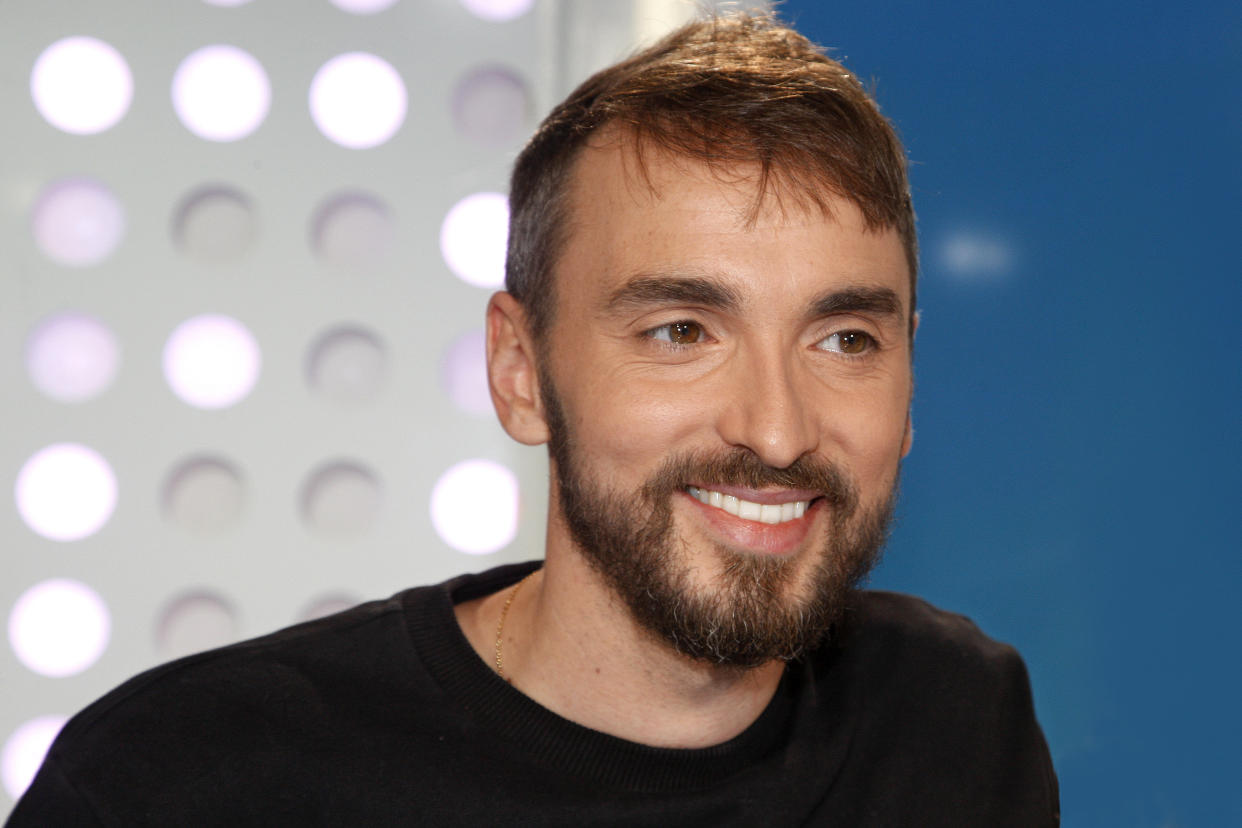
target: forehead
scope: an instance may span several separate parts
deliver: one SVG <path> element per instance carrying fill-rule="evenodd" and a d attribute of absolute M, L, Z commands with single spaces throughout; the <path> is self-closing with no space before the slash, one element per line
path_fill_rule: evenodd
<path fill-rule="evenodd" d="M 565 246 L 556 271 L 557 291 L 566 301 L 576 295 L 609 292 L 626 280 L 649 271 L 659 275 L 675 272 L 713 273 L 741 288 L 821 290 L 834 283 L 889 287 L 902 298 L 903 312 L 909 313 L 909 272 L 903 246 L 895 229 L 870 230 L 856 204 L 831 193 L 816 200 L 782 184 L 779 175 L 764 180 L 760 164 L 711 165 L 650 146 L 638 145 L 621 130 L 605 130 L 584 147 L 576 160 L 569 187 Z"/>

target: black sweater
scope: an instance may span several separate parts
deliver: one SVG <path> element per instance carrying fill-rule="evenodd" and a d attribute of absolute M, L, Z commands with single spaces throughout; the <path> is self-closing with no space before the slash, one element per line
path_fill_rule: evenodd
<path fill-rule="evenodd" d="M 11 816 L 8 826 L 324 825 L 788 826 L 1050 826 L 1058 823 L 1058 784 L 1035 716 L 1025 667 L 1014 649 L 986 638 L 970 621 L 904 595 L 863 592 L 845 630 L 805 661 L 790 664 L 770 705 L 749 728 L 729 742 L 703 749 L 650 748 L 581 727 L 539 706 L 499 678 L 475 653 L 457 625 L 451 605 L 501 589 L 534 568 L 526 563 L 417 589 L 264 637 L 172 662 L 136 677 L 97 701 L 65 725 L 36 779 Z"/>

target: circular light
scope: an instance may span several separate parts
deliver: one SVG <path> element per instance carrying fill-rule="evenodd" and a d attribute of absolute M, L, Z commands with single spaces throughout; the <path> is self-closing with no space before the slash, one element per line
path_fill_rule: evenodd
<path fill-rule="evenodd" d="M 390 211 L 382 202 L 368 195 L 351 193 L 334 197 L 318 210 L 312 225 L 312 242 L 316 253 L 323 260 L 339 267 L 354 270 L 372 269 L 387 259 L 396 236 L 396 231 Z"/>
<path fill-rule="evenodd" d="M 41 536 L 58 541 L 75 541 L 92 535 L 105 525 L 114 511 L 117 499 L 117 482 L 111 467 L 101 455 L 85 446 L 68 442 L 46 446 L 26 461 L 19 472 L 15 487 L 17 508 L 27 526 Z"/>
<path fill-rule="evenodd" d="M 204 139 L 221 142 L 235 141 L 250 134 L 259 127 L 268 113 L 271 97 L 270 83 L 262 65 L 249 53 L 230 45 L 212 45 L 196 50 L 182 61 L 173 77 L 172 92 L 173 104 L 178 116 L 187 129 Z"/>
<path fill-rule="evenodd" d="M 340 55 L 331 59 L 316 72 L 310 88 L 309 101 L 312 118 L 321 132 L 332 141 L 347 148 L 360 149 L 375 147 L 388 141 L 403 124 L 407 111 L 407 96 L 405 86 L 399 74 L 389 63 L 371 54 L 355 52 Z"/>
<path fill-rule="evenodd" d="M 323 535 L 335 537 L 350 537 L 362 534 L 374 523 L 380 509 L 382 496 L 380 484 L 370 471 L 360 466 L 348 463 L 337 463 L 318 470 L 309 478 L 303 490 L 302 501 L 303 518 L 308 525 Z"/>
<path fill-rule="evenodd" d="M 97 264 L 110 256 L 120 243 L 124 235 L 126 224 L 124 208 L 113 193 L 101 183 L 86 179 L 67 179 L 50 185 L 41 193 L 32 210 L 32 232 L 35 242 L 48 258 L 62 265 L 81 267 Z"/>
<path fill-rule="evenodd" d="M 163 658 L 172 659 L 228 644 L 237 639 L 235 613 L 226 601 L 215 595 L 203 591 L 184 595 L 176 599 L 165 609 L 159 620 L 156 638 L 158 650 Z"/>
<path fill-rule="evenodd" d="M 490 414 L 493 410 L 486 368 L 485 338 L 483 331 L 474 331 L 459 337 L 443 353 L 440 366 L 440 378 L 442 386 L 458 408 L 468 413 L 477 415 Z"/>
<path fill-rule="evenodd" d="M 77 36 L 58 40 L 45 49 L 37 60 L 32 72 L 30 85 L 32 97 L 39 112 L 53 126 L 73 134 L 95 134 L 109 129 L 122 119 L 130 107 L 133 93 L 132 75 L 124 58 L 113 46 L 94 38 Z"/>
<path fill-rule="evenodd" d="M 27 373 L 35 386 L 48 397 L 63 402 L 75 403 L 91 399 L 104 391 L 115 378 L 120 363 L 120 348 L 114 333 L 98 319 L 83 314 L 68 312 L 49 317 L 34 329 L 27 339 L 25 357 Z"/>
<path fill-rule="evenodd" d="M 307 373 L 310 387 L 317 392 L 333 399 L 351 403 L 364 402 L 374 398 L 382 387 L 387 376 L 387 356 L 383 345 L 377 337 L 368 331 L 358 328 L 340 328 L 324 334 L 313 346 L 308 361 Z"/>
<path fill-rule="evenodd" d="M 332 4 L 342 10 L 353 14 L 366 15 L 377 13 L 393 6 L 397 0 L 331 0 Z"/>
<path fill-rule="evenodd" d="M 488 66 L 476 69 L 462 78 L 454 88 L 452 108 L 454 123 L 458 133 L 477 143 L 487 147 L 503 147 L 521 136 L 525 131 L 530 105 L 528 92 L 522 80 L 511 72 L 502 68 Z"/>
<path fill-rule="evenodd" d="M 8 794 L 15 800 L 21 797 L 33 780 L 51 745 L 67 720 L 64 716 L 42 716 L 25 722 L 17 727 L 5 742 L 0 760 L 0 777 Z"/>
<path fill-rule="evenodd" d="M 110 617 L 106 605 L 96 592 L 81 582 L 67 579 L 51 579 L 32 586 L 19 597 L 9 616 L 8 631 L 10 643 L 19 660 L 33 672 L 50 677 L 64 677 L 80 673 L 95 663 L 107 647 L 110 631 Z"/>
<path fill-rule="evenodd" d="M 498 22 L 508 21 L 527 13 L 533 6 L 534 0 L 461 0 L 462 5 L 472 14 L 481 19 Z"/>
<path fill-rule="evenodd" d="M 440 235 L 441 252 L 444 260 L 453 273 L 468 284 L 488 288 L 503 287 L 508 232 L 509 210 L 505 195 L 492 192 L 483 192 L 470 195 L 460 200 L 450 209 L 442 223 Z"/>
<path fill-rule="evenodd" d="M 989 234 L 971 231 L 962 231 L 951 236 L 941 245 L 940 258 L 942 267 L 951 275 L 963 281 L 982 281 L 1006 275 L 1013 267 L 1014 251 L 1006 242 Z"/>
<path fill-rule="evenodd" d="M 439 536 L 454 549 L 469 554 L 483 555 L 497 551 L 512 541 L 516 534 L 518 521 L 518 483 L 512 472 L 504 466 L 491 461 L 476 459 L 458 463 L 442 474 L 434 486 L 430 504 L 432 522 Z"/>
<path fill-rule="evenodd" d="M 241 475 L 228 462 L 206 457 L 198 457 L 183 462 L 169 475 L 164 488 L 163 504 L 166 518 L 193 532 L 201 534 L 214 534 L 235 525 L 241 513 L 245 498 Z"/>
<path fill-rule="evenodd" d="M 163 368 L 166 380 L 176 395 L 191 406 L 208 409 L 224 408 L 237 403 L 250 393 L 258 379 L 261 362 L 259 346 L 251 333 L 237 320 L 223 315 L 208 314 L 190 318 L 179 325 L 169 337 L 163 352 Z"/>
<path fill-rule="evenodd" d="M 193 258 L 208 262 L 231 262 L 240 259 L 252 244 L 257 234 L 256 222 L 250 202 L 244 195 L 228 188 L 207 187 L 190 194 L 179 207 L 174 223 L 174 237 L 183 253 Z"/>

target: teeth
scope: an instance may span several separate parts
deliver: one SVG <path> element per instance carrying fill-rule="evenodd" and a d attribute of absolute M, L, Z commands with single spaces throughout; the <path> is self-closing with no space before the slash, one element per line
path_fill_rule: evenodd
<path fill-rule="evenodd" d="M 767 524 L 776 524 L 803 517 L 809 505 L 809 501 L 796 501 L 779 504 L 761 504 L 739 499 L 734 496 L 695 487 L 688 487 L 687 491 L 700 502 L 716 507 L 741 518 Z"/>

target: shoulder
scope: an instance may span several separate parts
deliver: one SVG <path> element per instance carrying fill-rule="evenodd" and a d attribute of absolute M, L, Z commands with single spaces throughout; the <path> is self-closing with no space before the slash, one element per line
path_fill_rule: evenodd
<path fill-rule="evenodd" d="M 386 600 L 368 603 L 335 615 L 290 627 L 268 635 L 172 661 L 135 676 L 78 713 L 63 728 L 15 814 L 53 813 L 72 807 L 87 809 L 105 823 L 145 824 L 145 815 L 174 813 L 178 803 L 215 814 L 221 789 L 248 789 L 279 773 L 287 774 L 307 757 L 329 750 L 341 731 L 323 724 L 330 710 L 335 717 L 375 722 L 374 700 L 411 679 L 393 675 L 410 660 L 404 605 L 418 596 L 416 589 Z"/>
<path fill-rule="evenodd" d="M 869 591 L 861 593 L 838 645 L 837 667 L 864 683 L 872 700 L 884 698 L 895 720 L 901 710 L 923 717 L 927 727 L 935 727 L 931 714 L 945 727 L 960 728 L 988 719 L 1019 716 L 1034 720 L 1028 674 L 1023 660 L 1015 648 L 988 636 L 968 617 L 941 609 L 917 597 L 890 592 Z"/>
<path fill-rule="evenodd" d="M 410 596 L 403 592 L 387 600 L 366 603 L 334 615 L 285 628 L 263 636 L 181 658 L 140 673 L 93 703 L 70 721 L 62 735 L 67 739 L 85 736 L 111 718 L 139 713 L 150 716 L 167 704 L 179 718 L 192 714 L 195 704 L 215 707 L 249 696 L 263 695 L 269 697 L 355 669 L 359 660 L 359 647 L 399 647 L 403 634 L 403 604 Z"/>
<path fill-rule="evenodd" d="M 71 719 L 53 745 L 44 764 L 16 810 L 13 825 L 49 825 L 48 814 L 76 814 L 82 818 L 55 818 L 50 824 L 183 824 L 188 813 L 203 823 L 319 824 L 334 806 L 351 813 L 384 803 L 369 800 L 370 780 L 378 768 L 407 767 L 409 772 L 382 780 L 390 787 L 404 785 L 408 777 L 434 771 L 431 755 L 407 749 L 413 740 L 441 740 L 453 724 L 448 712 L 452 700 L 431 671 L 429 657 L 453 651 L 457 630 L 451 606 L 536 566 L 529 564 L 458 577 L 435 586 L 419 587 L 324 618 L 155 667 L 122 684 Z"/>
<path fill-rule="evenodd" d="M 120 726 L 171 727 L 182 729 L 199 724 L 212 729 L 213 742 L 221 740 L 220 723 L 244 720 L 247 713 L 263 717 L 269 729 L 274 718 L 295 717 L 332 703 L 335 716 L 341 715 L 343 702 L 391 693 L 402 695 L 423 678 L 413 638 L 440 637 L 455 626 L 451 605 L 535 567 L 535 563 L 498 568 L 482 574 L 460 576 L 440 584 L 407 589 L 384 600 L 372 601 L 331 616 L 291 626 L 263 636 L 182 658 L 147 670 L 114 689 L 74 717 L 64 728 L 56 746 L 99 737 L 97 731 L 111 731 Z M 228 719 L 216 718 L 227 711 Z"/>
<path fill-rule="evenodd" d="M 894 592 L 869 590 L 860 593 L 848 616 L 845 633 L 848 646 L 874 648 L 904 653 L 913 657 L 959 659 L 976 662 L 982 665 L 1001 663 L 1017 658 L 1017 652 L 1011 645 L 990 638 L 967 616 L 939 608 L 918 597 Z"/>
<path fill-rule="evenodd" d="M 871 780 L 882 778 L 890 791 L 903 790 L 910 801 L 947 803 L 955 813 L 979 816 L 965 824 L 996 824 L 993 812 L 1034 815 L 1031 824 L 1053 824 L 1058 807 L 1057 783 L 1045 739 L 1037 721 L 1026 666 L 1014 647 L 986 636 L 968 617 L 940 609 L 916 597 L 887 592 L 862 592 L 835 646 L 815 664 L 816 682 L 835 698 L 840 714 L 850 721 L 852 752 Z M 1028 824 L 1022 819 L 1005 824 Z"/>
<path fill-rule="evenodd" d="M 1018 669 L 1024 671 L 1021 658 L 1012 646 L 989 637 L 967 616 L 941 609 L 922 599 L 899 593 L 869 590 L 861 593 L 847 615 L 837 647 L 847 659 L 866 662 L 874 669 L 888 668 L 906 673 L 915 673 L 926 679 L 932 674 L 965 680 L 985 681 Z"/>

